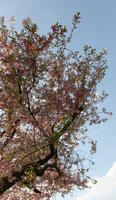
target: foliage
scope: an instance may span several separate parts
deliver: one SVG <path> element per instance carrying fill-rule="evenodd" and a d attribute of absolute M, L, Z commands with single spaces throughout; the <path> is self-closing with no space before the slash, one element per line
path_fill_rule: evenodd
<path fill-rule="evenodd" d="M 98 103 L 103 101 L 107 95 L 104 91 L 99 95 L 97 95 L 97 85 L 104 77 L 107 67 L 104 52 L 97 53 L 96 49 L 86 45 L 83 50 L 83 55 L 80 55 L 78 51 L 74 52 L 67 47 L 71 41 L 73 32 L 76 28 L 78 23 L 80 23 L 80 12 L 74 16 L 70 34 L 68 35 L 66 27 L 57 23 L 51 27 L 51 32 L 46 35 L 40 35 L 36 24 L 32 23 L 30 18 L 23 19 L 23 27 L 20 33 L 17 32 L 14 25 L 14 18 L 10 18 L 10 28 L 8 29 L 5 25 L 3 16 L 1 19 L 0 34 L 0 126 L 0 193 L 4 199 L 32 199 L 49 199 L 59 191 L 63 195 L 71 191 L 75 185 L 79 189 L 87 188 L 90 180 L 95 181 L 90 178 L 88 174 L 90 166 L 87 162 L 94 163 L 79 150 L 82 144 L 86 144 L 90 145 L 90 155 L 96 151 L 96 141 L 91 140 L 88 136 L 87 131 L 87 126 L 100 123 L 107 120 L 101 114 L 111 114 L 106 112 L 105 107 L 100 112 L 98 108 Z"/>

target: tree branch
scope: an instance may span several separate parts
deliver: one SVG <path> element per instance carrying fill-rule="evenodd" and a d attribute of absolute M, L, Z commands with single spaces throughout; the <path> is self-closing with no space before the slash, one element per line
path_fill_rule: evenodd
<path fill-rule="evenodd" d="M 76 117 L 80 115 L 83 110 L 83 107 L 85 100 L 80 107 L 78 109 L 79 112 L 74 112 L 72 116 L 72 119 L 67 122 L 61 130 L 53 135 L 52 135 L 51 139 L 51 143 L 53 143 L 57 141 L 65 132 L 70 126 L 72 124 Z"/>
<path fill-rule="evenodd" d="M 49 156 L 48 154 L 45 158 L 38 161 L 34 163 L 31 163 L 24 165 L 20 171 L 13 171 L 11 175 L 12 175 L 13 179 L 13 181 L 9 181 L 9 177 L 7 175 L 6 177 L 4 176 L 0 178 L 0 194 L 2 194 L 7 190 L 12 187 L 15 183 L 21 181 L 23 175 L 26 176 L 25 173 L 26 169 L 28 169 L 31 165 L 33 168 L 34 172 L 36 175 L 37 176 L 42 176 L 47 169 L 50 168 L 54 168 L 58 171 L 59 175 L 61 174 L 57 166 L 55 165 L 57 164 L 48 164 L 44 167 L 41 169 L 39 169 L 39 166 L 46 164 L 48 161 L 56 155 L 56 151 L 53 144 L 50 144 L 50 151 Z"/>

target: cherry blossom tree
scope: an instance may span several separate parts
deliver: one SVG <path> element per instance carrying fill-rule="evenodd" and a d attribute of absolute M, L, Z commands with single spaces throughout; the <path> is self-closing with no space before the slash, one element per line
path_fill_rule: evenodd
<path fill-rule="evenodd" d="M 88 126 L 94 124 L 99 124 L 107 120 L 104 114 L 112 114 L 107 112 L 105 108 L 99 109 L 98 103 L 103 102 L 107 94 L 103 91 L 97 93 L 97 86 L 104 77 L 107 68 L 104 50 L 99 53 L 95 49 L 90 46 L 84 46 L 82 55 L 77 51 L 73 51 L 68 47 L 72 39 L 73 32 L 77 27 L 80 22 L 80 13 L 77 13 L 73 19 L 71 31 L 68 33 L 66 27 L 57 23 L 51 27 L 51 31 L 46 35 L 40 35 L 36 24 L 32 23 L 30 18 L 24 19 L 22 23 L 23 27 L 20 33 L 16 30 L 13 16 L 10 20 L 10 26 L 8 29 L 4 21 L 4 17 L 1 18 L 0 27 L 0 194 L 2 200 L 9 199 L 43 199 L 48 200 L 58 192 L 63 195 L 72 191 L 75 186 L 79 189 L 83 189 L 88 187 L 88 182 L 97 183 L 89 175 L 90 164 L 94 164 L 90 155 L 96 152 L 96 142 L 89 138 L 87 131 Z M 82 151 L 83 147 L 89 150 L 88 154 Z"/>

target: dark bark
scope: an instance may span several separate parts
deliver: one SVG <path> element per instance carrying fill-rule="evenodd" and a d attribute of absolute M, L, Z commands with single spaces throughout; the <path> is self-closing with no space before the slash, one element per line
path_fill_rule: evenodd
<path fill-rule="evenodd" d="M 7 175 L 5 178 L 5 176 L 0 179 L 0 195 L 1 195 L 6 191 L 12 187 L 15 183 L 21 181 L 21 179 L 24 174 L 25 177 L 25 171 L 31 166 L 33 167 L 34 173 L 37 175 L 35 176 L 40 176 L 44 175 L 45 171 L 49 169 L 47 168 L 55 168 L 60 176 L 60 174 L 61 174 L 59 169 L 56 164 L 57 163 L 53 164 L 47 164 L 46 163 L 52 158 L 55 156 L 56 156 L 56 151 L 53 144 L 51 144 L 50 147 L 50 152 L 45 158 L 38 161 L 34 163 L 31 163 L 25 165 L 25 167 L 24 165 L 20 171 L 13 171 L 12 174 L 13 179 L 14 177 L 13 181 L 9 181 L 9 177 Z M 38 167 L 43 165 L 45 164 L 47 165 L 43 166 L 45 167 L 40 168 Z"/>

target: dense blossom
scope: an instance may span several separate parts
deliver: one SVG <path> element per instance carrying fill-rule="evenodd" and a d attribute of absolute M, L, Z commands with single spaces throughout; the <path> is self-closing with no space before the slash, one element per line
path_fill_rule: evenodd
<path fill-rule="evenodd" d="M 57 23 L 51 27 L 51 32 L 45 36 L 38 33 L 36 24 L 32 23 L 31 18 L 23 19 L 23 27 L 20 33 L 16 32 L 13 16 L 10 20 L 10 28 L 5 27 L 4 18 L 1 18 L 0 35 L 0 193 L 2 200 L 7 199 L 44 199 L 48 200 L 52 196 L 59 192 L 63 195 L 71 191 L 75 185 L 79 189 L 83 189 L 88 187 L 88 182 L 93 181 L 88 174 L 90 163 L 93 164 L 89 157 L 81 151 L 83 145 L 88 144 L 86 148 L 89 148 L 91 154 L 96 152 L 96 141 L 91 140 L 88 136 L 87 131 L 87 125 L 98 124 L 107 121 L 103 114 L 110 114 L 103 108 L 100 112 L 98 108 L 98 103 L 103 102 L 107 95 L 104 90 L 98 96 L 97 91 L 97 85 L 104 77 L 107 68 L 105 59 L 106 49 L 99 53 L 95 49 L 90 46 L 85 46 L 83 50 L 83 56 L 78 51 L 74 52 L 67 47 L 71 41 L 73 32 L 80 21 L 80 12 L 74 16 L 70 34 L 67 34 L 67 28 Z"/>

